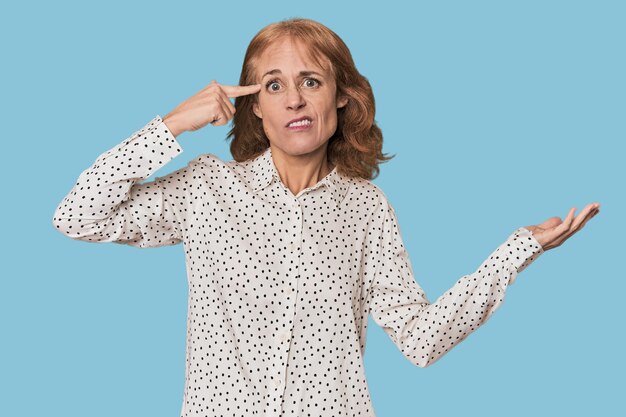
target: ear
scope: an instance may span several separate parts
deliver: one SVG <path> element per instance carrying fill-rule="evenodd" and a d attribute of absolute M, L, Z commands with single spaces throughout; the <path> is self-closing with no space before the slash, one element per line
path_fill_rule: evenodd
<path fill-rule="evenodd" d="M 258 102 L 254 102 L 253 105 L 253 111 L 258 118 L 262 119 L 262 113 L 258 104 Z"/>
<path fill-rule="evenodd" d="M 337 99 L 337 108 L 341 108 L 347 105 L 349 98 L 345 96 L 342 96 Z"/>

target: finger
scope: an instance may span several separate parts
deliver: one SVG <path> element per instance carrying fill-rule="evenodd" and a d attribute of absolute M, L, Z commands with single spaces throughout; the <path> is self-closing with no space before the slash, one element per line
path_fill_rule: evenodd
<path fill-rule="evenodd" d="M 558 226 L 549 231 L 548 236 L 548 241 L 557 241 L 563 238 L 563 239 L 567 238 L 567 235 L 570 230 L 573 221 L 576 207 L 571 208 L 566 217 Z"/>
<path fill-rule="evenodd" d="M 215 116 L 214 120 L 210 122 L 213 126 L 220 126 L 224 125 L 229 121 L 228 117 L 222 112 L 218 112 Z"/>
<path fill-rule="evenodd" d="M 210 83 L 205 86 L 202 90 L 203 91 L 207 89 L 213 85 L 217 84 L 216 80 L 214 78 Z"/>
<path fill-rule="evenodd" d="M 236 109 L 232 102 L 227 97 L 226 99 L 225 97 L 224 102 L 229 110 L 230 114 L 230 117 L 231 119 L 236 111 Z"/>
<path fill-rule="evenodd" d="M 599 211 L 598 209 L 593 209 L 580 225 L 578 228 L 578 230 L 582 229 L 588 221 L 596 215 Z"/>
<path fill-rule="evenodd" d="M 565 220 L 564 219 L 564 223 L 568 225 L 568 228 L 571 228 L 572 223 L 573 224 L 575 217 L 576 208 L 574 207 L 572 207 L 568 213 Z"/>
<path fill-rule="evenodd" d="M 229 119 L 227 115 L 224 111 L 217 113 L 216 118 L 211 123 L 212 125 L 217 126 L 221 126 L 226 124 L 227 123 Z"/>
<path fill-rule="evenodd" d="M 218 102 L 219 103 L 224 114 L 229 121 L 232 117 L 234 112 L 233 112 L 231 108 L 232 106 L 233 105 L 229 106 L 230 102 L 228 98 L 226 97 L 225 96 L 221 90 L 217 90 L 220 91 L 215 97 Z"/>
<path fill-rule="evenodd" d="M 213 117 L 211 121 L 209 123 L 214 126 L 218 126 L 224 123 L 220 123 L 222 122 L 225 116 L 220 112 L 216 112 Z"/>
<path fill-rule="evenodd" d="M 218 96 L 221 102 L 223 110 L 228 118 L 228 120 L 232 119 L 235 112 L 235 108 L 228 97 L 225 94 L 220 88 Z"/>
<path fill-rule="evenodd" d="M 570 209 L 570 210 L 563 221 L 558 225 L 555 229 L 559 236 L 569 230 L 574 218 L 574 215 L 576 208 L 574 207 Z"/>
<path fill-rule="evenodd" d="M 227 114 L 229 119 L 232 118 L 235 111 L 235 107 L 231 103 L 223 89 L 224 86 L 219 85 L 216 80 L 212 80 L 211 83 L 206 86 L 203 91 L 209 90 L 208 89 L 213 87 L 212 94 L 216 94 L 221 98 L 222 102 L 228 109 L 228 111 L 225 110 Z"/>
<path fill-rule="evenodd" d="M 219 95 L 223 102 L 228 108 L 230 113 L 230 114 L 231 119 L 234 113 L 235 113 L 236 109 L 235 107 L 226 94 L 223 90 L 224 89 L 220 89 Z"/>
<path fill-rule="evenodd" d="M 225 106 L 222 101 L 218 96 L 213 97 L 217 103 L 218 108 L 216 110 L 213 115 L 213 119 L 209 122 L 214 126 L 219 126 L 223 125 L 227 123 L 229 119 L 228 115 L 228 111 L 225 110 Z"/>
<path fill-rule="evenodd" d="M 221 85 L 222 89 L 223 89 L 229 98 L 234 98 L 245 95 L 254 94 L 259 92 L 261 88 L 261 84 L 253 84 L 255 85 L 241 86 L 235 86 Z"/>
<path fill-rule="evenodd" d="M 599 209 L 597 208 L 592 208 L 592 209 L 587 215 L 584 219 L 582 223 L 578 226 L 578 228 L 574 230 L 570 233 L 564 235 L 556 241 L 556 246 L 559 246 L 574 233 L 580 231 L 589 220 L 599 213 Z"/>
<path fill-rule="evenodd" d="M 568 222 L 569 226 L 567 230 L 556 239 L 554 243 L 556 246 L 560 246 L 561 244 L 575 233 L 581 229 L 584 224 L 591 217 L 589 217 L 593 209 L 594 205 L 590 204 L 583 209 L 576 218 L 577 219 L 573 220 L 573 214 L 575 211 L 575 207 L 568 213 L 568 217 L 564 223 Z"/>
<path fill-rule="evenodd" d="M 571 228 L 575 229 L 579 229 L 581 224 L 586 220 L 592 211 L 596 209 L 594 204 L 589 204 L 583 209 L 579 215 L 578 215 L 573 223 Z"/>

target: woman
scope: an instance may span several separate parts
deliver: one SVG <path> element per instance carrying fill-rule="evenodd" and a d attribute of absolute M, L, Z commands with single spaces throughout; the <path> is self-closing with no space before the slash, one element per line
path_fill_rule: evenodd
<path fill-rule="evenodd" d="M 266 416 L 375 416 L 362 366 L 369 313 L 413 365 L 428 367 L 484 323 L 501 304 L 506 290 L 520 272 L 545 251 L 560 245 L 599 211 L 599 203 L 588 204 L 576 218 L 572 208 L 563 222 L 556 216 L 541 224 L 518 228 L 471 274 L 464 276 L 432 304 L 415 280 L 408 254 L 403 244 L 395 212 L 380 188 L 371 183 L 380 162 L 390 159 L 382 154 L 382 135 L 374 120 L 374 99 L 369 83 L 356 69 L 347 46 L 333 31 L 309 19 L 291 19 L 267 26 L 252 39 L 245 56 L 239 86 L 221 85 L 214 81 L 162 119 L 158 116 L 117 146 L 101 155 L 79 178 L 75 186 L 57 208 L 53 221 L 56 228 L 67 236 L 89 242 L 115 242 L 143 248 L 184 243 L 188 276 L 189 298 L 185 393 L 181 415 Z M 231 160 L 226 163 L 212 154 L 200 155 L 183 168 L 149 182 L 139 183 L 183 151 L 176 137 L 210 124 L 223 125 L 233 118 Z"/>

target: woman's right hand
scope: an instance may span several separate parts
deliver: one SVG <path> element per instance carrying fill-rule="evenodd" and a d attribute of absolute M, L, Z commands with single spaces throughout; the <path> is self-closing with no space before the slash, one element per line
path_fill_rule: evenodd
<path fill-rule="evenodd" d="M 163 121 L 167 126 L 172 134 L 176 136 L 185 131 L 194 131 L 202 128 L 210 123 L 215 126 L 225 125 L 232 118 L 235 111 L 234 106 L 229 99 L 245 95 L 258 93 L 261 88 L 261 84 L 257 84 L 246 86 L 232 86 L 219 84 L 213 79 L 210 84 L 194 95 L 183 102 L 163 118 Z"/>

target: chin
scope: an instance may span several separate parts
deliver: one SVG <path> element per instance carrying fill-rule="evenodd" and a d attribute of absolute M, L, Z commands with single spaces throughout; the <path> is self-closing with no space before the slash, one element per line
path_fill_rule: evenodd
<path fill-rule="evenodd" d="M 313 153 L 319 149 L 324 146 L 323 142 L 322 144 L 299 144 L 295 146 L 290 146 L 285 149 L 286 152 L 293 156 L 304 155 L 308 154 Z"/>
<path fill-rule="evenodd" d="M 304 141 L 295 139 L 295 140 L 282 141 L 281 143 L 273 143 L 274 146 L 279 148 L 285 153 L 294 156 L 308 154 L 314 152 L 320 148 L 320 147 L 324 147 L 325 143 L 314 142 L 308 141 Z"/>

